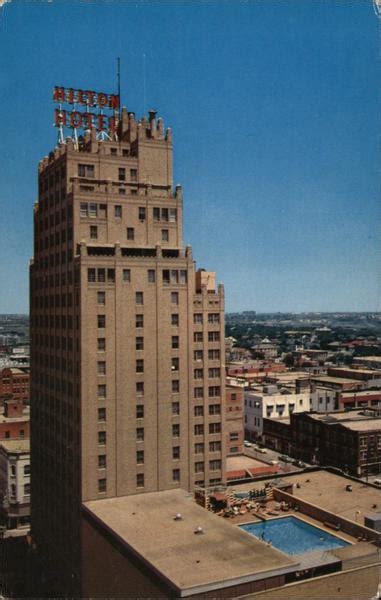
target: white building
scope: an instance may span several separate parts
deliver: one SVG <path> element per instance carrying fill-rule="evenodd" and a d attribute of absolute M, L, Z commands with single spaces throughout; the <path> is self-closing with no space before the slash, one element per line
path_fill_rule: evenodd
<path fill-rule="evenodd" d="M 275 419 L 283 417 L 289 417 L 292 412 L 302 412 L 310 410 L 310 389 L 304 389 L 301 391 L 297 391 L 293 388 L 283 388 L 277 385 L 268 385 L 245 391 L 244 412 L 245 439 L 254 440 L 261 438 L 263 430 L 263 418 L 270 418 Z"/>
<path fill-rule="evenodd" d="M 28 527 L 30 522 L 30 444 L 29 440 L 19 440 L 3 440 L 0 445 L 0 516 L 2 524 L 9 530 L 16 530 L 23 527 Z"/>

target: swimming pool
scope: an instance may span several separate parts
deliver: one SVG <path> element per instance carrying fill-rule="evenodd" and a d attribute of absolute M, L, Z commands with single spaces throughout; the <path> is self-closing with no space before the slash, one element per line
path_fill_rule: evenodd
<path fill-rule="evenodd" d="M 282 551 L 290 555 L 295 555 L 317 550 L 323 551 L 335 548 L 341 548 L 351 544 L 298 518 L 292 516 L 288 516 L 257 523 L 252 523 L 239 526 L 249 533 L 266 542 L 271 541 L 273 546 Z"/>

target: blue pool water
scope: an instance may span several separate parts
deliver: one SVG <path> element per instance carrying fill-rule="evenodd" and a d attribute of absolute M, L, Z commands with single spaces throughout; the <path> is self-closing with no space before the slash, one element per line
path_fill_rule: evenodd
<path fill-rule="evenodd" d="M 267 542 L 271 541 L 273 546 L 282 551 L 290 555 L 300 554 L 316 550 L 321 550 L 323 551 L 335 548 L 345 547 L 350 544 L 341 539 L 310 524 L 292 516 L 282 518 L 269 520 L 264 522 L 241 525 L 240 527 L 254 536 Z"/>

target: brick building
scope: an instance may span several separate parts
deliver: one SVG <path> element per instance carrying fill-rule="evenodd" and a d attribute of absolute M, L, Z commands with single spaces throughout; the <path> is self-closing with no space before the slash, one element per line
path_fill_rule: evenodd
<path fill-rule="evenodd" d="M 242 387 L 226 386 L 226 400 L 225 404 L 226 414 L 226 449 L 227 455 L 239 454 L 243 452 L 244 433 L 243 422 L 243 411 L 244 393 Z"/>
<path fill-rule="evenodd" d="M 336 467 L 347 470 L 354 475 L 361 476 L 368 474 L 378 474 L 381 469 L 381 411 L 373 409 L 357 410 L 324 414 L 310 413 L 292 414 L 290 422 L 293 455 L 307 462 Z"/>
<path fill-rule="evenodd" d="M 182 246 L 182 189 L 178 185 L 173 192 L 172 163 L 172 135 L 153 111 L 139 121 L 123 107 L 117 129 L 118 140 L 99 140 L 93 127 L 76 146 L 69 137 L 39 164 L 39 198 L 34 208 L 34 256 L 31 266 L 31 316 L 32 532 L 39 549 L 49 554 L 53 571 L 62 574 L 61 590 L 71 593 L 78 589 L 79 540 L 79 514 L 81 502 L 177 488 L 192 490 L 195 485 L 213 485 L 225 479 L 225 381 L 222 363 L 224 356 L 224 291 L 222 285 L 216 286 L 214 273 L 195 269 L 191 248 Z"/>
<path fill-rule="evenodd" d="M 0 415 L 0 440 L 29 439 L 30 435 L 30 422 L 29 407 L 24 407 L 22 401 L 6 400 L 4 403 L 4 413 Z"/>
<path fill-rule="evenodd" d="M 7 399 L 22 400 L 25 404 L 29 403 L 29 369 L 23 369 L 11 367 L 7 367 L 0 371 L 0 405 Z"/>

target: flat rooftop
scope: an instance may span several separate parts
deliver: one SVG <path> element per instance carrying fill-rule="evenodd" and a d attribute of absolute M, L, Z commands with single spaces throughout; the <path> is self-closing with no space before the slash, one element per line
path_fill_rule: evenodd
<path fill-rule="evenodd" d="M 375 514 L 381 511 L 381 491 L 364 483 L 357 482 L 345 477 L 323 470 L 312 472 L 304 472 L 276 479 L 280 482 L 294 483 L 293 495 L 314 505 L 321 507 L 330 512 L 364 525 L 364 516 Z M 263 487 L 264 481 L 228 487 L 230 491 L 244 491 Z M 348 484 L 352 486 L 352 492 L 345 491 Z M 295 487 L 298 482 L 301 488 Z"/>
<path fill-rule="evenodd" d="M 15 439 L 13 440 L 1 440 L 0 444 L 7 452 L 12 453 L 30 453 L 30 439 Z"/>
<path fill-rule="evenodd" d="M 156 574 L 185 595 L 192 594 L 227 586 L 227 580 L 233 585 L 265 578 L 282 573 L 295 571 L 298 561 L 258 540 L 246 532 L 201 507 L 195 503 L 191 494 L 182 490 L 172 490 L 84 502 L 84 508 L 103 528 L 110 532 L 134 554 L 142 559 Z M 202 527 L 203 533 L 199 534 L 193 533 L 197 527 Z M 182 514 L 182 520 L 173 520 L 177 513 Z"/>
<path fill-rule="evenodd" d="M 380 417 L 363 414 L 364 411 L 361 409 L 358 411 L 332 412 L 328 413 L 310 413 L 311 418 L 329 424 L 340 424 L 347 428 L 356 431 L 374 431 L 381 430 L 381 419 Z"/>

